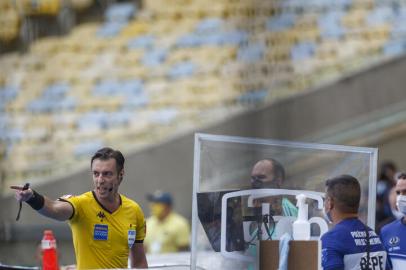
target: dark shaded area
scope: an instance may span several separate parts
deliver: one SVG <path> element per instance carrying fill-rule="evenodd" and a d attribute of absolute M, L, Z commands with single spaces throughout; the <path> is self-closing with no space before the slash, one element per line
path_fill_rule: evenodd
<path fill-rule="evenodd" d="M 207 192 L 197 193 L 197 200 L 198 216 L 212 247 L 216 252 L 220 252 L 221 246 L 221 212 L 222 198 L 226 193 L 233 192 L 231 191 L 220 191 L 216 192 Z M 241 198 L 235 198 L 229 199 L 227 203 L 227 225 L 226 250 L 230 252 L 233 251 L 241 251 L 245 250 L 244 237 L 242 223 L 243 222 L 242 215 L 242 211 Z"/>

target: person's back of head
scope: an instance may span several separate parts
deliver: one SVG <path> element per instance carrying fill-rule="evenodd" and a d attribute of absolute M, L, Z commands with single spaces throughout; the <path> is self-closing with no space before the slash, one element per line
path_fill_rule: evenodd
<path fill-rule="evenodd" d="M 326 180 L 326 196 L 330 197 L 334 200 L 334 204 L 338 211 L 342 213 L 350 214 L 354 214 L 358 213 L 359 205 L 360 204 L 361 190 L 360 185 L 358 181 L 355 177 L 348 175 L 342 175 Z"/>
<path fill-rule="evenodd" d="M 383 181 L 386 182 L 392 186 L 395 184 L 394 181 L 395 175 L 397 171 L 397 167 L 395 163 L 391 161 L 385 161 L 380 164 L 379 173 L 379 181 Z"/>

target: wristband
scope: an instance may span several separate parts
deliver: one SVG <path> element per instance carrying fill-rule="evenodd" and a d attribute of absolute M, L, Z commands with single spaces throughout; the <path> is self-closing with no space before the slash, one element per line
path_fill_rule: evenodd
<path fill-rule="evenodd" d="M 32 190 L 33 192 L 33 196 L 28 200 L 25 202 L 28 204 L 35 210 L 41 210 L 39 209 L 43 208 L 45 200 L 43 196 L 38 193 L 34 190 Z"/>

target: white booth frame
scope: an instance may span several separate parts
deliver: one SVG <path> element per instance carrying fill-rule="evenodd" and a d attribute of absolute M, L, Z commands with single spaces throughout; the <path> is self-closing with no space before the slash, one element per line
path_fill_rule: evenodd
<path fill-rule="evenodd" d="M 367 216 L 367 223 L 371 228 L 375 228 L 375 214 L 376 200 L 374 194 L 376 194 L 377 163 L 378 159 L 378 149 L 376 148 L 361 147 L 337 145 L 310 143 L 289 141 L 241 137 L 195 133 L 194 154 L 193 188 L 192 211 L 192 228 L 191 251 L 191 269 L 199 269 L 200 267 L 196 265 L 197 261 L 197 228 L 199 220 L 198 218 L 197 201 L 197 194 L 199 191 L 200 177 L 201 173 L 200 169 L 202 144 L 205 142 L 217 142 L 258 145 L 283 147 L 301 149 L 323 150 L 330 151 L 360 153 L 369 155 L 369 181 L 368 186 L 369 190 Z"/>

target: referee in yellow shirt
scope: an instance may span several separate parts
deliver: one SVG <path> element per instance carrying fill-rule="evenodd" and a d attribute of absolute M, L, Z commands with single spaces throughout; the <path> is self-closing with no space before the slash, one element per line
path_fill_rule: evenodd
<path fill-rule="evenodd" d="M 78 196 L 66 195 L 55 201 L 48 198 L 31 189 L 25 189 L 21 186 L 10 186 L 15 189 L 17 200 L 26 202 L 34 209 L 44 216 L 61 221 L 68 220 L 72 231 L 77 264 L 77 269 L 127 268 L 129 258 L 132 268 L 147 268 L 148 266 L 144 250 L 143 242 L 146 232 L 144 215 L 140 206 L 135 202 L 117 192 L 123 179 L 125 159 L 121 152 L 110 148 L 102 148 L 95 153 L 91 160 L 91 169 L 93 177 L 94 189 Z"/>

